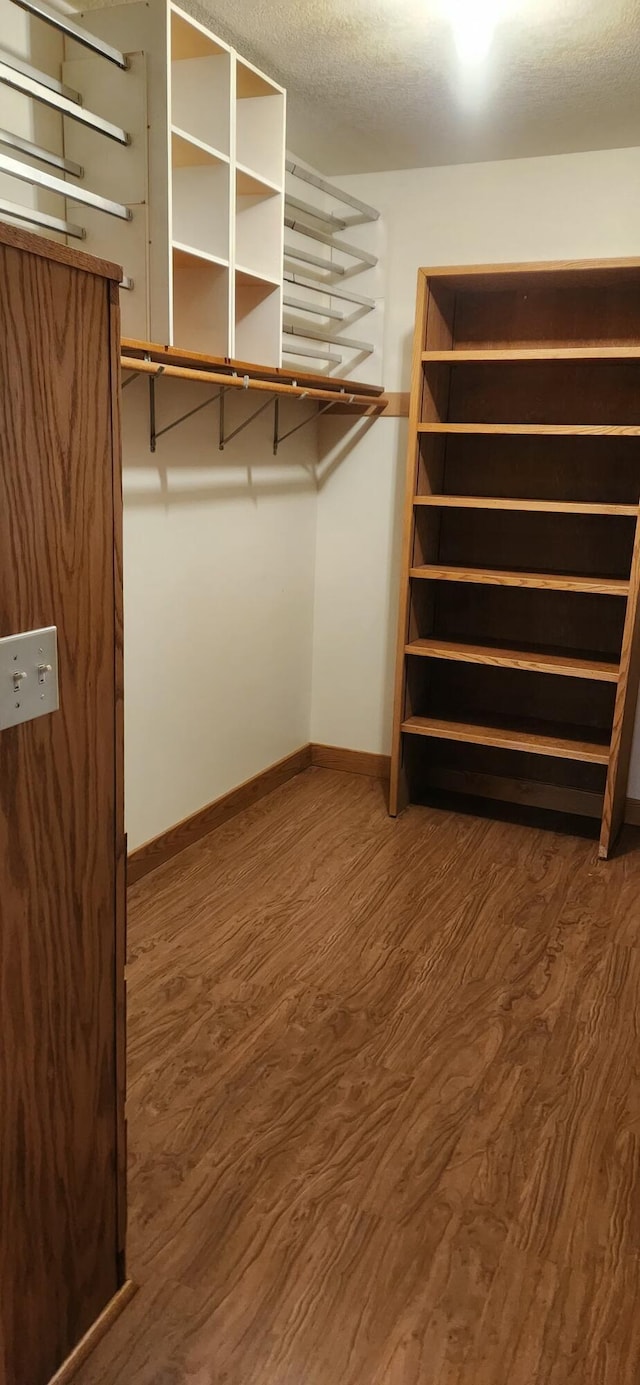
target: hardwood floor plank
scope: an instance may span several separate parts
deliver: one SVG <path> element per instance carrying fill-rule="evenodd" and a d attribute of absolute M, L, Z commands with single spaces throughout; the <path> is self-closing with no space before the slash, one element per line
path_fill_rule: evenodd
<path fill-rule="evenodd" d="M 597 862 L 594 841 L 519 824 L 418 807 L 389 820 L 379 781 L 312 768 L 158 870 L 130 890 L 130 1269 L 142 1289 L 78 1375 L 79 1385 L 339 1385 L 636 1385 L 640 1375 L 640 1209 L 638 1048 L 640 832 L 630 828 L 615 861 Z"/>

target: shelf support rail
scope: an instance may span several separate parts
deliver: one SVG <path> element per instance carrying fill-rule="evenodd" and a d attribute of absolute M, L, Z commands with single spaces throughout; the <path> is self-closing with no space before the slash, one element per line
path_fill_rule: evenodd
<path fill-rule="evenodd" d="M 103 197 L 86 189 L 75 185 L 71 186 L 63 179 L 39 169 L 26 165 L 0 152 L 0 172 L 14 178 L 59 194 L 73 203 L 87 205 L 123 220 L 132 220 L 132 211 L 123 204 Z"/>
<path fill-rule="evenodd" d="M 279 431 L 279 398 L 275 397 L 273 449 L 273 455 L 277 456 L 280 443 L 285 440 L 334 407 L 336 403 L 348 401 L 350 397 L 343 394 L 327 403 L 315 413 L 309 415 L 299 423 L 282 434 Z M 299 399 L 303 400 L 306 396 L 302 394 Z"/>
<path fill-rule="evenodd" d="M 86 235 L 85 229 L 79 225 L 28 206 L 10 201 L 4 198 L 0 198 L 0 216 L 9 218 L 13 221 L 23 222 L 47 230 L 53 230 L 82 241 Z"/>
<path fill-rule="evenodd" d="M 303 166 L 296 164 L 294 160 L 287 158 L 286 163 L 286 171 L 302 181 L 316 188 L 336 200 L 352 208 L 357 214 L 359 221 L 375 221 L 379 219 L 380 214 L 378 210 L 358 199 L 348 192 L 307 169 Z M 356 224 L 354 219 L 351 224 Z"/>
<path fill-rule="evenodd" d="M 222 408 L 222 402 L 225 394 L 230 387 L 224 386 L 214 394 L 178 417 L 159 430 L 156 425 L 156 398 L 155 389 L 156 381 L 164 372 L 164 368 L 160 366 L 155 374 L 149 375 L 149 426 L 150 452 L 155 453 L 158 439 L 191 417 L 219 400 Z M 123 384 L 123 388 L 136 376 L 133 372 Z"/>
<path fill-rule="evenodd" d="M 123 70 L 127 69 L 129 64 L 124 54 L 114 47 L 92 34 L 74 21 L 69 15 L 52 8 L 43 0 L 13 0 L 17 6 L 40 19 L 67 37 L 74 40 L 94 53 L 105 58 Z"/>
<path fill-rule="evenodd" d="M 265 401 L 247 418 L 229 433 L 225 435 L 224 428 L 224 401 L 221 396 L 220 421 L 219 450 L 223 451 L 226 444 L 234 438 L 270 406 L 273 401 L 271 396 Z M 243 383 L 244 389 L 249 389 L 249 377 L 245 375 Z"/>
<path fill-rule="evenodd" d="M 55 110 L 59 115 L 68 117 L 125 146 L 131 144 L 130 136 L 120 127 L 86 109 L 80 104 L 78 94 L 50 78 L 45 74 L 0 51 L 0 83 Z"/>
<path fill-rule="evenodd" d="M 285 228 L 328 246 L 333 250 L 353 258 L 370 267 L 375 267 L 378 263 L 378 257 L 350 243 L 335 239 L 333 232 L 325 232 L 313 227 L 306 223 L 292 218 L 285 215 Z"/>

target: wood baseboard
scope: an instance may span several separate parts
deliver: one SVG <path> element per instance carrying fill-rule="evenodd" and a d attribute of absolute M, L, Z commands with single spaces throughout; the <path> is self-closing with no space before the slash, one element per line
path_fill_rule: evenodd
<path fill-rule="evenodd" d="M 371 752 L 362 752 L 340 747 L 312 744 L 310 748 L 312 766 L 344 772 L 359 774 L 384 780 L 389 779 L 390 769 L 390 756 Z"/>
<path fill-rule="evenodd" d="M 127 874 L 128 884 L 133 884 L 186 848 L 311 765 L 311 747 L 306 745 L 279 761 L 133 851 L 128 857 Z"/>
<path fill-rule="evenodd" d="M 367 776 L 387 782 L 390 774 L 390 756 L 313 743 L 299 749 L 132 852 L 128 857 L 127 880 L 132 884 L 305 769 L 314 767 Z M 434 778 L 434 787 L 593 817 L 598 817 L 601 810 L 600 795 L 546 785 L 521 784 L 516 780 L 502 779 L 496 776 L 472 775 L 462 771 L 441 771 Z M 626 799 L 625 822 L 640 827 L 640 799 Z"/>
<path fill-rule="evenodd" d="M 106 1306 L 103 1311 L 82 1338 L 51 1379 L 48 1385 L 66 1385 L 74 1379 L 82 1366 L 100 1341 L 133 1297 L 137 1291 L 137 1286 L 131 1279 L 126 1281 Z"/>

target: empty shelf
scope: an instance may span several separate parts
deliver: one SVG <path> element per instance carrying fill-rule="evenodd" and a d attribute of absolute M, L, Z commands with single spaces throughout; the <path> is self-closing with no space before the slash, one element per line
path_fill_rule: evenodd
<path fill-rule="evenodd" d="M 623 436 L 636 437 L 640 436 L 640 425 L 590 425 L 556 424 L 486 423 L 474 423 L 435 422 L 418 424 L 418 433 L 449 434 L 557 436 Z"/>
<path fill-rule="evenodd" d="M 427 564 L 410 568 L 411 578 L 499 585 L 611 595 L 626 596 L 629 590 L 629 579 L 584 576 L 556 573 L 526 572 L 510 569 L 506 570 L 464 567 L 436 564 Z"/>
<path fill-rule="evenodd" d="M 519 669 L 610 682 L 617 682 L 619 670 L 617 663 L 596 658 L 577 657 L 571 654 L 558 654 L 480 645 L 451 640 L 430 637 L 417 639 L 406 645 L 406 654 L 430 658 Z"/>
<path fill-rule="evenodd" d="M 430 717 L 412 716 L 402 723 L 402 731 L 410 734 L 491 746 L 511 750 L 591 763 L 607 765 L 609 758 L 609 746 L 596 741 L 579 740 L 546 732 L 522 730 L 513 725 L 491 726 L 467 722 L 452 721 Z"/>
<path fill-rule="evenodd" d="M 281 186 L 277 183 L 245 165 L 238 162 L 236 166 L 236 188 L 239 196 L 270 197 L 281 192 Z"/>
<path fill-rule="evenodd" d="M 172 246 L 174 266 L 183 267 L 192 267 L 196 265 L 212 265 L 220 267 L 228 267 L 228 259 L 223 258 L 187 244 L 176 241 L 172 241 Z"/>
<path fill-rule="evenodd" d="M 597 361 L 640 360 L 640 347 L 621 344 L 614 346 L 567 347 L 557 348 L 519 348 L 443 350 L 427 350 L 422 353 L 422 360 L 427 363 L 436 362 L 457 363 L 531 361 Z"/>
<path fill-rule="evenodd" d="M 525 511 L 564 514 L 593 515 L 612 515 L 637 517 L 639 513 L 639 505 L 615 503 L 560 501 L 545 499 L 436 494 L 414 496 L 414 505 L 444 508 L 498 509 L 512 511 Z"/>
<path fill-rule="evenodd" d="M 196 137 L 176 125 L 171 125 L 172 168 L 204 165 L 229 164 L 229 156 L 221 151 Z"/>

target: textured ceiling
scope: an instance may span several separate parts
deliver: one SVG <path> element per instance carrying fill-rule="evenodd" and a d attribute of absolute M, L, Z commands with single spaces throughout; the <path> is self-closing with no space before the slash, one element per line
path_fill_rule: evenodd
<path fill-rule="evenodd" d="M 289 146 L 326 173 L 344 173 L 505 158 L 640 144 L 640 0 L 233 0 L 193 0 L 187 8 L 213 18 L 218 32 L 281 81 L 289 90 Z M 473 21 L 488 6 L 499 18 L 486 60 L 468 66 L 458 55 L 450 17 L 457 15 L 474 48 Z"/>

